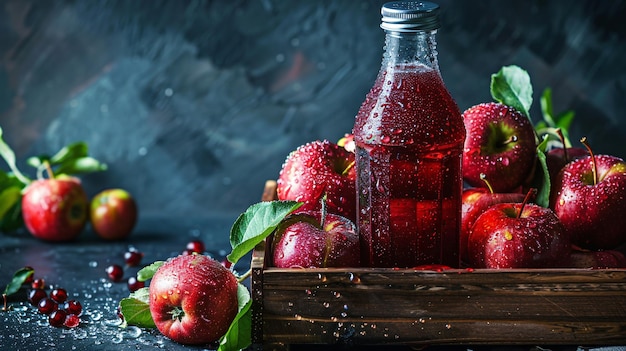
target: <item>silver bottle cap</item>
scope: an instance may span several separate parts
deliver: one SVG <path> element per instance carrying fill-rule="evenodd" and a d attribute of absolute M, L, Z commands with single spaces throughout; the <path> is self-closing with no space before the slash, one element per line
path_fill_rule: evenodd
<path fill-rule="evenodd" d="M 439 28 L 439 18 L 438 20 L 439 5 L 431 2 L 423 1 L 396 1 L 385 3 L 381 9 L 382 18 L 381 29 L 392 31 L 409 32 L 434 30 Z"/>

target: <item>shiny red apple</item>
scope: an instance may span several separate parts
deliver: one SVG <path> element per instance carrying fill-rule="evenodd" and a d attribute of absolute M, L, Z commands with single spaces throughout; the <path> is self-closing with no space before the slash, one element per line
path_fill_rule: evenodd
<path fill-rule="evenodd" d="M 356 173 L 354 167 L 354 153 L 350 152 L 334 143 L 325 140 L 311 142 L 301 146 L 289 154 L 282 168 L 277 181 L 277 194 L 279 200 L 290 200 L 304 202 L 298 211 L 320 210 L 322 197 L 326 196 L 327 211 L 345 217 L 354 222 L 356 218 Z"/>
<path fill-rule="evenodd" d="M 66 241 L 74 239 L 81 233 L 88 219 L 88 200 L 81 183 L 79 179 L 74 177 L 60 177 L 55 178 L 35 180 L 25 188 L 22 199 L 22 213 L 25 225 L 30 233 L 37 238 L 49 241 Z"/>
<path fill-rule="evenodd" d="M 360 267 L 360 248 L 359 239 L 354 223 L 346 218 L 338 215 L 328 213 L 322 222 L 322 213 L 318 211 L 308 211 L 303 213 L 297 213 L 285 219 L 277 229 L 272 240 L 272 253 L 274 267 L 285 268 L 299 267 L 303 268 L 346 267 Z"/>
<path fill-rule="evenodd" d="M 485 175 L 490 182 L 495 193 L 511 192 L 520 187 L 532 172 L 536 157 L 536 138 L 534 128 L 529 119 L 514 108 L 498 103 L 493 102 L 476 105 L 464 111 L 463 116 L 466 129 L 466 136 L 463 154 L 463 178 L 470 185 L 474 187 L 485 187 L 480 175 Z"/>
<path fill-rule="evenodd" d="M 494 205 L 487 210 L 477 219 L 472 228 L 468 241 L 468 252 L 471 265 L 476 268 L 531 268 L 564 267 L 568 266 L 571 249 L 571 245 L 569 236 L 562 224 L 552 210 L 534 204 L 524 203 L 519 204 L 503 203 Z"/>
<path fill-rule="evenodd" d="M 186 344 L 207 344 L 215 342 L 225 334 L 236 315 L 238 310 L 238 300 L 237 296 L 238 284 L 237 280 L 233 273 L 219 262 L 207 256 L 199 254 L 177 256 L 167 261 L 159 267 L 151 280 L 149 287 L 149 305 L 151 315 L 159 331 L 167 337 L 179 343 Z"/>
<path fill-rule="evenodd" d="M 560 171 L 552 187 L 550 205 L 565 227 L 571 234 L 572 243 L 584 249 L 594 250 L 615 248 L 626 241 L 626 217 L 623 212 L 626 207 L 626 162 L 620 158 L 608 155 L 591 155 L 584 158 L 571 162 Z"/>
<path fill-rule="evenodd" d="M 109 240 L 117 240 L 127 238 L 131 233 L 136 223 L 138 215 L 138 209 L 135 201 L 129 192 L 123 189 L 109 189 L 99 192 L 92 200 L 90 206 L 90 219 L 93 230 L 102 238 Z"/>
<path fill-rule="evenodd" d="M 477 218 L 489 208 L 494 205 L 500 203 L 521 203 L 524 199 L 524 194 L 518 193 L 492 193 L 489 189 L 481 188 L 468 188 L 463 190 L 462 197 L 461 226 L 460 241 L 460 253 L 462 262 L 468 262 L 468 240 L 470 233 L 472 227 Z"/>

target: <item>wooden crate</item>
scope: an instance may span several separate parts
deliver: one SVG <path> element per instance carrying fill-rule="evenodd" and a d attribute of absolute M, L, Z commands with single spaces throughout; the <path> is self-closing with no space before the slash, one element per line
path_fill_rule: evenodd
<path fill-rule="evenodd" d="M 279 344 L 413 345 L 504 345 L 570 345 L 583 346 L 606 345 L 626 345 L 626 269 L 500 269 L 422 271 L 409 269 L 365 268 L 335 269 L 280 269 L 269 266 L 264 245 L 259 245 L 253 253 L 251 285 L 253 302 L 253 344 L 257 346 Z"/>

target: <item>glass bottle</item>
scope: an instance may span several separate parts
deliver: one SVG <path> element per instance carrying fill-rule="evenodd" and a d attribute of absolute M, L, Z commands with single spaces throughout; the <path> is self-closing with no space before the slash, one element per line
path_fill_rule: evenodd
<path fill-rule="evenodd" d="M 372 267 L 410 267 L 429 265 L 459 266 L 459 243 L 462 183 L 461 167 L 465 130 L 460 111 L 444 84 L 438 66 L 435 37 L 439 25 L 437 4 L 423 1 L 399 1 L 384 4 L 381 10 L 382 18 L 381 28 L 386 32 L 383 60 L 376 80 L 357 114 L 353 131 L 356 147 L 357 195 L 357 225 L 361 239 L 362 265 Z"/>

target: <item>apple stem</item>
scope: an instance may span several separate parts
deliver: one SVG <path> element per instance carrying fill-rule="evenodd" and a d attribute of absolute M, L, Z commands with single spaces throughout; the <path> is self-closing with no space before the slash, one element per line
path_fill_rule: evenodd
<path fill-rule="evenodd" d="M 558 128 L 557 127 L 556 132 L 560 139 L 563 146 L 563 155 L 566 163 L 569 163 L 569 156 L 567 150 L 564 134 L 560 128 Z"/>
<path fill-rule="evenodd" d="M 54 178 L 54 173 L 50 164 L 48 160 L 44 161 L 44 166 L 48 175 L 49 178 L 52 179 Z"/>
<path fill-rule="evenodd" d="M 517 142 L 518 141 L 518 137 L 516 135 L 512 135 L 512 136 L 502 142 L 501 145 L 503 146 L 513 142 Z"/>
<path fill-rule="evenodd" d="M 586 148 L 587 149 L 589 153 L 591 158 L 592 166 L 593 184 L 596 185 L 598 181 L 597 171 L 597 167 L 595 159 L 595 156 L 590 146 L 587 141 L 587 137 L 582 137 L 580 141 Z"/>
<path fill-rule="evenodd" d="M 249 269 L 249 270 L 239 277 L 237 279 L 238 282 L 241 283 L 242 283 L 248 278 L 252 275 L 252 269 Z"/>
<path fill-rule="evenodd" d="M 485 183 L 491 194 L 495 193 L 490 183 L 486 178 L 486 175 L 483 173 L 480 174 L 480 179 Z"/>
<path fill-rule="evenodd" d="M 355 163 L 355 161 L 353 161 L 342 171 L 341 175 L 344 176 L 348 174 L 350 170 L 354 167 Z"/>
<path fill-rule="evenodd" d="M 531 188 L 527 193 L 520 207 L 517 217 L 518 219 L 521 218 L 522 213 L 525 206 L 536 193 L 537 191 L 537 189 L 533 188 Z"/>

